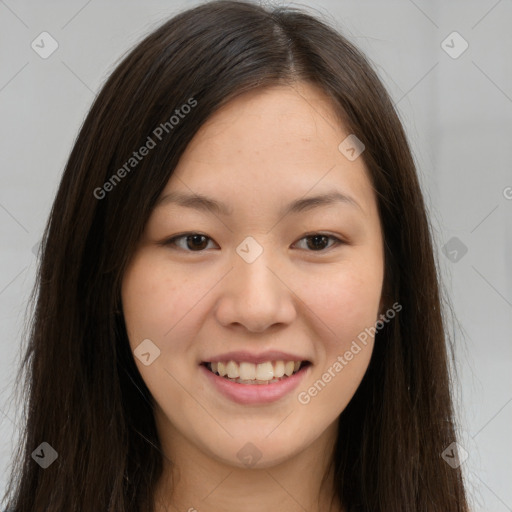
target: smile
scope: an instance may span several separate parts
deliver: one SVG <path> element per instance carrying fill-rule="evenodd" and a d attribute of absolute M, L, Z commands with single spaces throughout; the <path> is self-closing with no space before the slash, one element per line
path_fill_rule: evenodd
<path fill-rule="evenodd" d="M 278 382 L 291 376 L 296 373 L 302 368 L 310 364 L 308 361 L 285 361 L 281 360 L 273 361 L 268 361 L 257 364 L 250 362 L 228 360 L 230 361 L 208 362 L 204 363 L 207 369 L 213 373 L 228 380 L 239 384 L 252 385 L 263 385 Z"/>
<path fill-rule="evenodd" d="M 232 360 L 219 360 L 212 362 L 203 362 L 199 367 L 203 375 L 209 383 L 209 387 L 214 393 L 242 405 L 260 405 L 277 401 L 290 395 L 304 379 L 308 378 L 313 364 L 309 361 L 287 360 L 289 361 L 279 359 L 259 362 L 236 361 Z"/>

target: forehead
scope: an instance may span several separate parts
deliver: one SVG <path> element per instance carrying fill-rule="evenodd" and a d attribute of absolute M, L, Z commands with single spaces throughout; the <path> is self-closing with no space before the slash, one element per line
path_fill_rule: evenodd
<path fill-rule="evenodd" d="M 323 140 L 329 130 L 337 134 L 343 130 L 334 104 L 319 87 L 304 83 L 292 85 L 280 85 L 256 89 L 239 95 L 221 107 L 203 124 L 187 148 L 187 152 L 193 152 L 199 145 L 215 151 L 221 156 L 223 150 L 232 152 L 244 149 L 251 153 L 267 148 L 277 148 L 286 153 L 286 147 L 297 146 L 313 142 L 317 144 Z M 327 139 L 324 144 L 330 144 L 331 140 Z"/>
<path fill-rule="evenodd" d="M 161 197 L 172 192 L 194 193 L 225 198 L 225 202 L 273 200 L 295 199 L 311 191 L 311 196 L 336 188 L 342 193 L 353 197 L 362 206 L 372 200 L 371 184 L 362 157 L 351 161 L 340 151 L 339 145 L 349 134 L 341 122 L 331 101 L 319 88 L 306 84 L 296 84 L 292 86 L 275 86 L 243 93 L 226 104 L 213 114 L 200 128 L 184 152 Z"/>

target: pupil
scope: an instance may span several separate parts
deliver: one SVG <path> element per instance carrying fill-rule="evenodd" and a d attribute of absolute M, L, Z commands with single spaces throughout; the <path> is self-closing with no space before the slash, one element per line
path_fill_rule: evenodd
<path fill-rule="evenodd" d="M 308 243 L 308 247 L 311 248 L 320 249 L 325 247 L 325 243 L 319 242 L 321 238 L 323 242 L 327 241 L 327 236 L 323 235 L 315 235 L 310 237 L 309 236 L 309 240 L 314 240 L 313 244 Z"/>
<path fill-rule="evenodd" d="M 189 248 L 194 249 L 202 249 L 208 245 L 204 242 L 206 242 L 206 237 L 203 235 L 197 234 L 199 235 L 189 235 L 187 238 L 187 245 L 192 240 L 192 246 L 191 248 L 189 244 Z M 199 248 L 196 244 L 200 244 Z M 202 240 L 203 238 L 202 243 L 201 242 L 201 238 Z"/>

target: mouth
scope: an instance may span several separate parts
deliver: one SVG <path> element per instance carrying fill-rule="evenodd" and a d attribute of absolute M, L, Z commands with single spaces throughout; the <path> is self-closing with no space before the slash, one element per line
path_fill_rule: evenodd
<path fill-rule="evenodd" d="M 303 360 L 287 361 L 283 360 L 265 361 L 258 364 L 246 361 L 242 361 L 226 360 L 228 361 L 206 362 L 201 363 L 208 371 L 233 383 L 248 385 L 266 385 L 275 383 L 286 380 L 311 365 L 311 361 Z"/>
<path fill-rule="evenodd" d="M 199 366 L 201 372 L 210 384 L 209 388 L 214 391 L 213 399 L 220 395 L 238 404 L 246 406 L 261 406 L 289 398 L 300 383 L 309 378 L 313 364 L 307 360 L 300 360 L 296 355 L 286 361 L 282 353 L 270 353 L 257 356 L 239 353 L 237 357 L 235 353 L 217 358 L 213 361 L 202 362 Z M 252 361 L 243 360 L 252 358 Z"/>

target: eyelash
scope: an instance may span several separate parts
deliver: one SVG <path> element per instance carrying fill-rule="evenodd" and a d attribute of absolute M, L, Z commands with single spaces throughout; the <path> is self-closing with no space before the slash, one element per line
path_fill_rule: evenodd
<path fill-rule="evenodd" d="M 173 249 L 177 248 L 179 250 L 192 253 L 198 253 L 205 252 L 206 249 L 199 250 L 195 251 L 176 246 L 175 242 L 180 239 L 188 237 L 188 236 L 197 235 L 203 236 L 210 241 L 213 240 L 205 234 L 197 232 L 188 232 L 178 235 L 174 236 L 160 243 L 164 246 L 174 246 Z M 326 248 L 315 251 L 316 250 L 306 250 L 307 252 L 318 253 L 326 252 L 331 249 L 338 246 L 346 244 L 346 242 L 339 238 L 333 235 L 326 233 L 319 232 L 315 232 L 306 235 L 299 240 L 299 241 L 317 236 L 322 236 L 334 241 L 334 244 Z"/>

